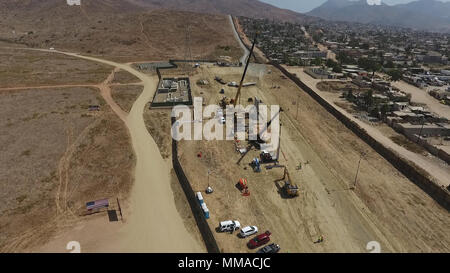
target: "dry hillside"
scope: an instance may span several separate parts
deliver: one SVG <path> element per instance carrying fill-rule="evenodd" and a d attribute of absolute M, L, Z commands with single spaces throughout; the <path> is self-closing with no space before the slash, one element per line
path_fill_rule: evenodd
<path fill-rule="evenodd" d="M 183 0 L 126 0 L 129 2 L 134 3 L 140 6 L 153 9 L 159 9 L 161 8 L 173 10 L 180 10 L 205 13 L 222 14 L 231 14 L 237 16 L 244 16 L 258 18 L 263 18 L 294 22 L 292 21 L 302 22 L 306 20 L 313 20 L 313 18 L 308 16 L 285 9 L 281 9 L 266 3 L 256 0 L 193 0 L 189 1 Z"/>
<path fill-rule="evenodd" d="M 88 55 L 99 55 L 107 59 L 126 62 L 148 60 L 159 60 L 171 58 L 185 58 L 190 55 L 194 58 L 215 58 L 224 55 L 236 58 L 242 53 L 235 40 L 229 38 L 233 35 L 228 18 L 224 15 L 210 15 L 178 11 L 139 9 L 135 6 L 124 1 L 104 0 L 99 1 L 85 0 L 81 7 L 69 7 L 62 1 L 17 1 L 9 0 L 0 4 L 0 41 L 7 44 L 20 44 L 27 47 L 44 48 L 53 47 L 60 50 L 78 52 Z M 187 25 L 189 28 L 190 42 L 186 42 Z"/>

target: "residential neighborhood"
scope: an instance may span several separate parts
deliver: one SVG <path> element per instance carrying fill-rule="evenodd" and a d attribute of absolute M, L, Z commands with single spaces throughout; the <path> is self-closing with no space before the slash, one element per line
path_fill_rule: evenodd
<path fill-rule="evenodd" d="M 260 38 L 257 45 L 273 63 L 277 63 L 291 67 L 304 67 L 303 72 L 314 79 L 327 82 L 318 83 L 326 92 L 333 88 L 342 94 L 342 98 L 354 106 L 346 109 L 362 120 L 371 124 L 384 123 L 413 142 L 424 147 L 427 151 L 444 161 L 450 162 L 450 115 L 450 35 L 446 34 L 420 31 L 397 27 L 380 26 L 367 24 L 323 21 L 315 21 L 304 25 L 286 22 L 277 22 L 266 19 L 241 18 L 240 20 L 248 37 L 254 37 L 256 32 Z"/>

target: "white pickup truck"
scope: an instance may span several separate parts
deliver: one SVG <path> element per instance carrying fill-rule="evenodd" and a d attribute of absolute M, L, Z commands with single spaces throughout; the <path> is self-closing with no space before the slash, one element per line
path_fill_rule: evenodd
<path fill-rule="evenodd" d="M 234 231 L 240 229 L 240 225 L 239 221 L 235 221 L 229 220 L 228 221 L 224 221 L 220 222 L 219 226 L 219 230 L 220 232 L 224 232 L 228 231 L 229 232 Z"/>

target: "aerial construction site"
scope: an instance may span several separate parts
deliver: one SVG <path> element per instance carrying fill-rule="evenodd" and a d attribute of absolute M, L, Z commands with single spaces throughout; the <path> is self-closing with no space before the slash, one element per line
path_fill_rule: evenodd
<path fill-rule="evenodd" d="M 55 12 L 68 15 L 86 16 L 88 23 L 80 22 L 80 28 L 91 29 L 93 34 L 74 33 L 86 41 L 79 46 L 63 40 L 58 29 L 50 45 L 29 33 L 19 40 L 0 39 L 0 114 L 2 154 L 1 161 L 0 252 L 68 252 L 68 242 L 78 241 L 83 252 L 175 252 L 274 253 L 369 252 L 368 245 L 375 242 L 382 252 L 448 252 L 450 248 L 449 190 L 444 186 L 434 186 L 433 175 L 404 158 L 401 154 L 384 152 L 385 146 L 366 137 L 321 99 L 321 92 L 314 93 L 319 81 L 305 80 L 296 68 L 272 64 L 257 46 L 263 36 L 247 37 L 237 17 L 176 11 L 131 11 L 112 21 L 91 2 L 85 6 L 58 6 Z M 245 108 L 268 106 L 264 121 L 252 127 L 251 114 L 227 112 L 239 104 Z M 195 128 L 206 128 L 209 123 L 213 128 L 216 138 L 208 138 L 206 131 L 200 131 L 200 138 L 195 138 Z M 99 28 L 104 43 L 97 50 L 94 35 Z M 173 133 L 178 130 L 193 137 L 189 139 L 176 139 Z M 177 107 L 189 112 L 182 120 L 174 111 Z M 113 32 L 110 27 L 123 29 L 111 39 L 103 39 Z M 0 33 L 7 33 L 7 24 L 3 19 L 0 23 Z M 442 177 L 449 173 L 449 165 L 441 164 Z M 31 26 L 24 23 L 16 32 L 28 30 Z M 258 132 L 256 139 L 249 139 L 253 129 Z M 169 33 L 156 26 L 158 19 Z M 194 113 L 201 107 L 200 117 Z M 212 109 L 210 115 L 201 110 Z M 236 125 L 240 122 L 245 125 L 240 129 Z M 271 141 L 277 145 L 266 148 Z M 41 35 L 52 36 L 43 30 Z"/>

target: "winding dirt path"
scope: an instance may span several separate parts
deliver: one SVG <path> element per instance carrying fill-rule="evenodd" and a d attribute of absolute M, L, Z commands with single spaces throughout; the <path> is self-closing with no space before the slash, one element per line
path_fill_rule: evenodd
<path fill-rule="evenodd" d="M 113 110 L 124 122 L 130 133 L 132 143 L 137 159 L 135 171 L 135 182 L 130 196 L 131 212 L 125 216 L 126 222 L 120 226 L 112 224 L 111 229 L 98 219 L 65 233 L 42 247 L 40 251 L 58 251 L 64 248 L 69 240 L 76 240 L 80 242 L 84 251 L 91 252 L 204 252 L 205 249 L 201 242 L 196 241 L 192 235 L 187 230 L 175 206 L 174 196 L 170 186 L 171 178 L 170 172 L 171 168 L 170 163 L 162 158 L 157 145 L 146 128 L 143 116 L 144 109 L 153 96 L 159 79 L 155 76 L 149 76 L 139 72 L 127 64 L 121 64 L 101 59 L 70 53 L 52 50 L 38 50 L 48 52 L 62 54 L 101 63 L 129 72 L 141 80 L 144 90 L 133 105 L 129 114 L 125 113 L 115 102 L 112 98 L 108 84 L 112 79 L 113 73 L 99 86 L 102 95 Z"/>
<path fill-rule="evenodd" d="M 236 40 L 244 52 L 242 57 L 240 58 L 240 62 L 243 64 L 245 64 L 250 53 L 250 52 L 245 46 L 242 42 L 236 29 L 233 20 L 233 18 L 230 14 L 229 17 L 229 21 L 234 34 L 234 36 Z"/>

